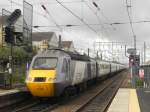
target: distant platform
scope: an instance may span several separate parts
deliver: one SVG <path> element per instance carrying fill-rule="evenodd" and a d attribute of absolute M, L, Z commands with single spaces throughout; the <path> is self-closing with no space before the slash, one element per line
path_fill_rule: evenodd
<path fill-rule="evenodd" d="M 11 90 L 0 89 L 0 96 L 8 95 L 20 92 L 20 90 L 18 89 L 9 89 Z"/>
<path fill-rule="evenodd" d="M 7 89 L 3 88 L 0 88 L 0 97 L 5 95 L 16 94 L 14 93 L 24 92 L 28 91 L 26 87 L 24 86 L 26 85 L 21 84 L 23 85 L 19 84 L 18 85 L 14 85 L 12 89 L 5 88 Z"/>
<path fill-rule="evenodd" d="M 8 90 L 4 89 L 0 89 L 0 105 L 1 103 L 0 108 L 1 108 L 11 105 L 24 100 L 25 99 L 29 99 L 27 98 L 31 97 L 31 94 L 27 91 L 24 89 L 20 88 L 16 88 L 14 89 L 10 89 Z"/>
<path fill-rule="evenodd" d="M 26 87 L 20 87 L 18 88 L 17 86 L 16 88 L 8 89 L 0 89 L 0 99 L 4 97 L 12 96 L 16 96 L 22 94 L 23 94 L 26 93 L 24 94 L 28 93 L 29 93 L 29 92 Z"/>
<path fill-rule="evenodd" d="M 112 102 L 107 112 L 141 112 L 138 98 L 137 94 L 136 89 L 122 88 L 120 88 L 117 93 Z"/>

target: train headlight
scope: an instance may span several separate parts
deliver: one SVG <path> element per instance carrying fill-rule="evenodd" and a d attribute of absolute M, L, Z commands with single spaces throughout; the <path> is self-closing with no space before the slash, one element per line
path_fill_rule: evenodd
<path fill-rule="evenodd" d="M 27 80 L 28 81 L 32 81 L 32 78 L 31 77 L 27 77 L 26 81 Z"/>
<path fill-rule="evenodd" d="M 56 81 L 56 78 L 48 78 L 48 81 Z"/>

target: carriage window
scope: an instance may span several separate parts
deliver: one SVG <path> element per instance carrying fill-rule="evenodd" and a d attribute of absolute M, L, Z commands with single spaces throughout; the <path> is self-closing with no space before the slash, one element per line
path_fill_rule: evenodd
<path fill-rule="evenodd" d="M 57 58 L 41 57 L 37 58 L 35 60 L 32 68 L 35 69 L 52 69 L 56 68 L 57 64 Z"/>

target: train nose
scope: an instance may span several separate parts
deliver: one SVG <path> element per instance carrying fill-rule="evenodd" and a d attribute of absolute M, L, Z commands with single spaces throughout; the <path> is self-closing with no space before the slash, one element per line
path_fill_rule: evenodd
<path fill-rule="evenodd" d="M 54 83 L 55 83 L 54 81 L 56 80 L 49 80 L 51 79 L 55 79 L 56 75 L 56 71 L 54 70 L 47 70 L 45 71 L 41 70 L 43 71 L 37 70 L 32 70 L 29 74 L 28 78 L 26 80 L 26 84 L 29 90 L 33 96 L 44 97 L 50 97 L 54 96 Z"/>
<path fill-rule="evenodd" d="M 27 83 L 27 86 L 33 96 L 44 97 L 50 97 L 54 96 L 54 83 L 44 83 L 30 82 L 32 83 Z"/>

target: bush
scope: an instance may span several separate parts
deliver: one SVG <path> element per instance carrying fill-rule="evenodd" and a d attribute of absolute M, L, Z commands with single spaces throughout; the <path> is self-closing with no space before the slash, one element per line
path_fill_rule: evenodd
<path fill-rule="evenodd" d="M 8 61 L 8 57 L 10 54 L 10 49 L 5 47 L 0 47 L 0 59 L 7 59 Z"/>
<path fill-rule="evenodd" d="M 144 84 L 142 79 L 138 78 L 136 78 L 136 87 L 143 87 L 143 83 Z"/>
<path fill-rule="evenodd" d="M 13 54 L 12 52 L 13 56 L 13 57 L 17 57 L 17 58 L 22 60 L 22 59 L 32 56 L 32 53 L 29 53 L 25 51 L 22 47 L 13 47 Z M 0 47 L 0 59 L 6 59 L 7 60 L 11 54 L 10 47 Z"/>
<path fill-rule="evenodd" d="M 12 78 L 14 84 L 15 83 L 23 83 L 25 78 L 26 66 L 27 59 L 28 60 L 32 59 L 32 57 L 34 53 L 30 52 L 29 54 L 24 48 L 20 47 L 15 47 L 17 46 L 13 47 L 13 80 Z M 9 53 L 11 53 L 10 49 L 11 51 L 10 47 L 0 47 L 0 65 L 1 65 L 3 69 L 0 69 L 0 71 L 4 71 L 8 69 L 7 68 L 6 66 L 9 61 L 9 57 L 11 54 Z"/>

